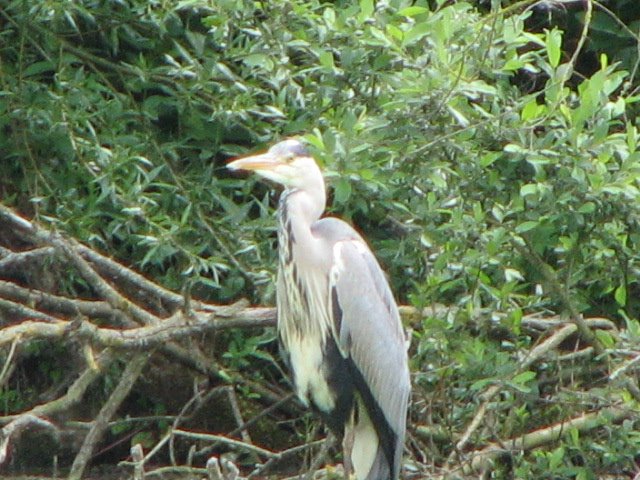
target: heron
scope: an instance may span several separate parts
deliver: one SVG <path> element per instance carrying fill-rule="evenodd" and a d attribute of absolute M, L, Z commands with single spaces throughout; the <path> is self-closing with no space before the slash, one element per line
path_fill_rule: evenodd
<path fill-rule="evenodd" d="M 367 243 L 357 231 L 342 219 L 322 216 L 326 206 L 325 184 L 321 170 L 301 139 L 289 138 L 276 144 L 263 153 L 237 159 L 227 165 L 229 169 L 251 171 L 284 187 L 277 210 L 279 263 L 276 288 L 278 336 L 283 356 L 290 369 L 296 394 L 303 404 L 316 410 L 334 436 L 343 439 L 345 472 L 354 473 L 357 480 L 396 480 L 400 474 L 410 390 L 407 344 L 397 305 L 384 273 Z"/>

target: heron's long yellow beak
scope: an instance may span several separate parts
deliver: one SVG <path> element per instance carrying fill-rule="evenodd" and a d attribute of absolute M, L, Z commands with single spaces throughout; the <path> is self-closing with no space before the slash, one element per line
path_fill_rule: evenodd
<path fill-rule="evenodd" d="M 227 168 L 233 170 L 246 170 L 250 171 L 265 170 L 272 170 L 282 163 L 280 159 L 272 154 L 267 152 L 262 154 L 254 155 L 237 159 L 227 164 Z"/>

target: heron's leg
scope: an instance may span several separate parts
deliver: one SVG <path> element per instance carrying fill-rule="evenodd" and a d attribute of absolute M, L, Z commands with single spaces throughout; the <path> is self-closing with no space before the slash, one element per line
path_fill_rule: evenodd
<path fill-rule="evenodd" d="M 343 456 L 344 476 L 346 480 L 351 479 L 354 472 L 351 458 L 354 440 L 354 430 L 351 425 L 348 425 L 345 431 L 342 443 L 343 449 Z"/>
<path fill-rule="evenodd" d="M 352 458 L 352 454 L 354 442 L 356 414 L 356 408 L 353 409 L 345 425 L 345 429 L 342 442 L 343 452 L 343 458 L 344 476 L 346 480 L 351 479 L 354 473 Z"/>
<path fill-rule="evenodd" d="M 324 442 L 320 451 L 313 461 L 307 473 L 304 477 L 304 480 L 312 480 L 316 470 L 318 469 L 320 465 L 324 462 L 329 451 L 336 443 L 336 439 L 335 435 L 331 432 L 329 432 Z"/>

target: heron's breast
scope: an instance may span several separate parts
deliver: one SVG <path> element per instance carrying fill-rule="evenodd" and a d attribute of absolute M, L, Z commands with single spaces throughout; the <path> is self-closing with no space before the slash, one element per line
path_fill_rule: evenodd
<path fill-rule="evenodd" d="M 311 402 L 319 409 L 326 412 L 332 410 L 335 404 L 334 395 L 329 384 L 326 366 L 325 347 L 329 334 L 324 320 L 326 307 L 321 288 L 297 273 L 290 265 L 280 271 L 278 294 L 278 328 L 283 347 L 288 354 L 290 366 L 297 395 L 307 405 Z"/>
<path fill-rule="evenodd" d="M 324 362 L 324 343 L 314 338 L 299 338 L 293 337 L 285 347 L 288 352 L 296 391 L 299 398 L 307 405 L 311 402 L 320 410 L 326 412 L 333 410 L 335 403 L 335 396 L 330 387 Z"/>
<path fill-rule="evenodd" d="M 278 328 L 283 347 L 287 351 L 297 395 L 306 404 L 312 403 L 320 410 L 326 412 L 333 410 L 335 403 L 335 394 L 330 385 L 325 348 L 327 339 L 331 338 L 328 295 L 328 279 L 310 266 L 296 245 L 291 234 L 286 234 L 280 241 L 281 252 L 277 290 L 278 316 Z M 280 232 L 288 232 L 286 226 Z"/>

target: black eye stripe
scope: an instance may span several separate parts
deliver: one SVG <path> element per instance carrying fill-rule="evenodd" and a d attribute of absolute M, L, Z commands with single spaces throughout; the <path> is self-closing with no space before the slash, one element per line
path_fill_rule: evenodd
<path fill-rule="evenodd" d="M 309 152 L 304 144 L 296 140 L 285 140 L 271 148 L 270 151 L 274 154 L 280 156 L 281 158 L 298 157 L 304 157 L 309 156 Z"/>
<path fill-rule="evenodd" d="M 303 144 L 299 142 L 295 142 L 289 147 L 290 149 L 290 153 L 294 155 L 295 156 L 307 156 L 310 154 L 309 153 L 307 149 Z"/>

